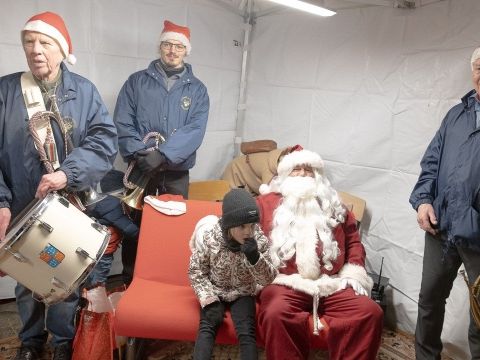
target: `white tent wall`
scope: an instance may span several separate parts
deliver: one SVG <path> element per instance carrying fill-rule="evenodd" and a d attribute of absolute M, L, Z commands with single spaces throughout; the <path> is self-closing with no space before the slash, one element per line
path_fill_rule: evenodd
<path fill-rule="evenodd" d="M 193 179 L 202 179 L 220 175 L 226 162 L 233 156 L 232 141 L 234 135 L 241 66 L 242 48 L 234 43 L 243 41 L 243 18 L 214 0 L 88 0 L 84 1 L 64 0 L 0 0 L 3 9 L 10 9 L 0 14 L 0 54 L 2 58 L 0 65 L 0 75 L 23 70 L 27 67 L 20 41 L 20 30 L 27 19 L 34 14 L 43 11 L 55 11 L 63 16 L 72 38 L 74 52 L 78 59 L 77 64 L 68 68 L 94 81 L 112 115 L 117 95 L 124 82 L 132 72 L 146 68 L 150 61 L 158 57 L 158 40 L 165 19 L 189 26 L 191 30 L 192 53 L 186 60 L 193 65 L 193 71 L 207 86 L 211 104 L 207 132 L 204 143 L 209 145 L 200 148 L 196 165 L 191 174 Z M 219 154 L 218 160 L 212 161 L 209 153 Z M 123 167 L 120 161 L 115 166 Z"/>
<path fill-rule="evenodd" d="M 419 162 L 427 146 L 449 108 L 471 89 L 470 56 L 480 42 L 478 35 L 480 28 L 480 3 L 476 0 L 454 0 L 435 3 L 412 10 L 378 7 L 338 11 L 337 16 L 321 18 L 294 11 L 281 11 L 257 18 L 253 29 L 248 74 L 247 107 L 244 130 L 244 140 L 273 138 L 281 147 L 298 143 L 321 154 L 325 161 L 328 177 L 337 189 L 347 191 L 367 200 L 367 218 L 362 225 L 362 238 L 367 250 L 368 269 L 377 272 L 384 256 L 383 275 L 389 277 L 391 286 L 388 291 L 387 321 L 411 333 L 415 330 L 418 295 L 422 270 L 423 234 L 416 222 L 416 214 L 407 201 L 420 171 Z M 443 338 L 449 353 L 457 359 L 467 359 L 468 290 L 459 276 L 448 302 Z"/>
<path fill-rule="evenodd" d="M 68 65 L 69 69 L 90 79 L 98 88 L 112 116 L 118 91 L 131 73 L 146 68 L 151 61 L 158 57 L 158 42 L 164 19 L 189 26 L 191 30 L 192 54 L 185 60 L 192 65 L 194 74 L 206 84 L 210 99 L 210 114 L 205 139 L 198 152 L 197 163 L 191 172 L 191 180 L 200 179 L 219 178 L 225 165 L 233 156 L 233 146 L 242 57 L 242 48 L 237 44 L 243 40 L 243 18 L 224 5 L 213 0 L 96 0 L 50 0 L 33 1 L 29 0 L 0 0 L 1 9 L 0 22 L 0 76 L 28 69 L 20 41 L 20 31 L 27 19 L 38 12 L 53 11 L 62 15 L 68 27 L 77 61 L 74 66 Z M 0 299 L 13 297 L 14 282 L 10 277 L 0 278 Z M 118 156 L 115 167 L 124 168 L 124 164 Z"/>

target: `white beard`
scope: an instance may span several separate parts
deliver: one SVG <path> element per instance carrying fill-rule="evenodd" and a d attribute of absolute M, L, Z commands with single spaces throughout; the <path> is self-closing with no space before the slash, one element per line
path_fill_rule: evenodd
<path fill-rule="evenodd" d="M 331 212 L 322 209 L 316 194 L 332 191 L 326 185 L 317 183 L 313 177 L 287 177 L 281 184 L 279 189 L 283 196 L 283 201 L 275 211 L 273 218 L 273 226 L 271 234 L 272 242 L 271 252 L 274 265 L 281 267 L 296 254 L 296 264 L 300 275 L 305 278 L 316 279 L 321 275 L 320 262 L 316 249 L 319 241 L 322 241 L 323 248 L 322 259 L 325 269 L 331 270 L 333 262 L 339 255 L 338 243 L 333 239 L 332 228 L 338 224 L 337 220 L 331 218 Z"/>

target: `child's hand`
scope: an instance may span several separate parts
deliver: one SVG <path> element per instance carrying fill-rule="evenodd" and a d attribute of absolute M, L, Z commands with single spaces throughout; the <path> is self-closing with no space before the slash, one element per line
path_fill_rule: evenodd
<path fill-rule="evenodd" d="M 248 239 L 244 239 L 244 241 L 240 247 L 240 249 L 245 255 L 247 259 L 252 265 L 256 264 L 260 256 L 256 240 L 253 238 L 246 238 Z"/>

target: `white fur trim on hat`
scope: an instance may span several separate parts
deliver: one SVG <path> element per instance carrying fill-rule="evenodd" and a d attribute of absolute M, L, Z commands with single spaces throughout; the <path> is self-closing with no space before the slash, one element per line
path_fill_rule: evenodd
<path fill-rule="evenodd" d="M 277 171 L 279 176 L 288 176 L 295 167 L 299 165 L 310 165 L 312 168 L 320 170 L 324 167 L 324 163 L 320 156 L 316 153 L 312 151 L 306 150 L 301 150 L 299 151 L 293 151 L 292 153 L 285 155 L 279 163 Z"/>
<path fill-rule="evenodd" d="M 270 190 L 270 186 L 267 184 L 261 184 L 259 188 L 259 193 L 263 195 L 264 194 L 268 193 L 272 190 Z"/>
<path fill-rule="evenodd" d="M 72 64 L 73 65 L 77 62 L 77 58 L 72 54 L 69 54 L 66 58 L 68 63 Z"/>
<path fill-rule="evenodd" d="M 58 29 L 51 25 L 43 21 L 39 20 L 34 20 L 26 23 L 22 31 L 22 43 L 23 41 L 23 31 L 32 31 L 41 33 L 46 35 L 52 38 L 57 41 L 64 56 L 67 60 L 72 65 L 76 63 L 76 58 L 73 54 L 69 54 L 69 47 L 66 39 Z"/>
<path fill-rule="evenodd" d="M 160 38 L 160 42 L 166 41 L 169 40 L 175 40 L 181 42 L 186 48 L 186 55 L 189 55 L 191 51 L 191 44 L 187 37 L 183 34 L 178 32 L 165 32 L 161 34 Z"/>

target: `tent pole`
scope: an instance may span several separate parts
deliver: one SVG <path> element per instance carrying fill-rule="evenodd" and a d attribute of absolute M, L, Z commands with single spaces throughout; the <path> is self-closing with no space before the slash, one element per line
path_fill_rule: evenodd
<path fill-rule="evenodd" d="M 237 114 L 235 134 L 234 145 L 234 156 L 240 155 L 240 145 L 243 140 L 246 105 L 247 70 L 247 62 L 248 58 L 250 37 L 254 21 L 253 10 L 253 6 L 254 0 L 247 0 L 244 17 L 244 37 L 243 46 L 242 61 L 240 81 L 239 98 L 237 106 Z"/>

